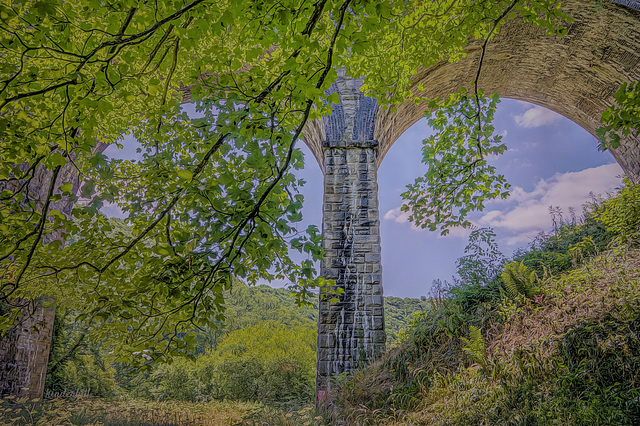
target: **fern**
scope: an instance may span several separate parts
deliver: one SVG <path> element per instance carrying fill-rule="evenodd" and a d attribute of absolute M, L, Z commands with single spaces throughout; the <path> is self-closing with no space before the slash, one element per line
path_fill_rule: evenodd
<path fill-rule="evenodd" d="M 480 330 L 480 329 L 474 326 L 469 326 L 469 338 L 461 337 L 461 339 L 464 345 L 462 349 L 472 360 L 483 367 L 486 366 L 487 356 L 484 339 Z"/>
<path fill-rule="evenodd" d="M 501 277 L 509 294 L 514 298 L 515 298 L 521 295 L 527 298 L 531 298 L 536 294 L 537 290 L 536 284 L 537 278 L 535 272 L 530 270 L 521 262 L 513 261 L 505 264 L 504 269 L 501 274 Z"/>

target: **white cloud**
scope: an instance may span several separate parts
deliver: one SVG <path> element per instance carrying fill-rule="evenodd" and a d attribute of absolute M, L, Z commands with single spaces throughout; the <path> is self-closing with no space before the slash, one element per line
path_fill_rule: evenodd
<path fill-rule="evenodd" d="M 387 220 L 392 220 L 399 223 L 403 223 L 408 222 L 408 219 L 410 214 L 407 210 L 406 212 L 401 211 L 401 207 L 397 207 L 397 208 L 387 211 L 383 217 Z"/>
<path fill-rule="evenodd" d="M 503 214 L 502 211 L 498 210 L 494 210 L 487 212 L 480 218 L 479 222 L 481 225 L 485 225 L 490 223 L 493 220 L 499 217 Z"/>
<path fill-rule="evenodd" d="M 411 211 L 401 211 L 402 206 L 387 211 L 383 217 L 384 219 L 393 221 L 401 224 L 409 222 L 409 216 L 411 215 Z M 419 232 L 426 230 L 418 226 L 411 222 L 410 225 L 411 230 Z"/>
<path fill-rule="evenodd" d="M 486 212 L 478 221 L 482 225 L 501 228 L 518 234 L 508 239 L 507 244 L 514 244 L 530 240 L 536 233 L 547 229 L 551 226 L 551 222 L 548 211 L 549 206 L 559 206 L 567 218 L 569 214 L 569 207 L 573 207 L 577 213 L 581 213 L 581 205 L 588 201 L 590 192 L 603 195 L 614 190 L 620 183 L 621 168 L 617 163 L 613 163 L 576 172 L 559 173 L 546 180 L 540 180 L 532 191 L 528 192 L 519 187 L 513 188 L 507 202 L 515 202 L 515 206 L 502 211 L 494 210 Z"/>
<path fill-rule="evenodd" d="M 449 237 L 467 239 L 473 230 L 473 228 L 471 227 L 466 228 L 459 226 L 458 227 L 454 227 L 449 229 L 449 233 L 445 236 L 439 235 L 439 238 L 445 238 Z M 473 222 L 472 225 L 474 225 Z"/>
<path fill-rule="evenodd" d="M 524 128 L 529 128 L 540 127 L 553 124 L 561 121 L 563 117 L 556 113 L 540 106 L 534 106 L 522 114 L 514 116 L 514 119 L 517 125 Z"/>
<path fill-rule="evenodd" d="M 413 223 L 409 222 L 409 218 L 411 211 L 401 211 L 402 206 L 389 210 L 384 214 L 383 219 L 393 221 L 401 224 L 405 223 L 409 223 L 411 230 L 418 232 L 426 231 L 429 229 L 417 226 Z M 443 238 L 450 237 L 467 239 L 473 229 L 470 228 L 454 227 L 449 229 L 449 233 L 446 236 L 438 235 L 439 238 Z M 471 222 L 473 226 L 479 226 L 472 222 Z"/>
<path fill-rule="evenodd" d="M 569 207 L 573 207 L 578 215 L 582 212 L 582 205 L 589 200 L 589 192 L 603 195 L 614 190 L 622 182 L 618 177 L 623 173 L 617 162 L 576 172 L 558 173 L 546 180 L 541 179 L 530 192 L 520 187 L 512 188 L 510 197 L 505 200 L 497 200 L 492 203 L 494 207 L 505 205 L 504 209 L 494 209 L 483 213 L 481 217 L 471 222 L 477 227 L 491 227 L 506 232 L 508 236 L 503 240 L 508 246 L 530 242 L 539 232 L 548 230 L 551 226 L 551 220 L 549 214 L 549 205 L 561 207 L 566 219 L 569 215 Z M 410 211 L 403 212 L 400 207 L 389 210 L 384 214 L 383 219 L 403 224 L 409 222 Z M 460 227 L 451 229 L 448 235 L 455 238 L 467 238 L 471 230 Z M 418 232 L 425 230 L 410 223 L 411 229 Z"/>

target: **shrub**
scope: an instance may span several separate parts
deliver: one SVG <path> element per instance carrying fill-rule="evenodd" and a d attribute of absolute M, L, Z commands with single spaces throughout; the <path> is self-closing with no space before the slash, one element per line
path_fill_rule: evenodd
<path fill-rule="evenodd" d="M 192 401 L 196 401 L 196 392 L 197 380 L 194 362 L 186 359 L 178 359 L 170 364 L 160 364 L 151 374 L 148 380 L 151 385 L 149 389 L 150 396 L 154 399 L 160 401 L 175 399 L 175 400 Z"/>
<path fill-rule="evenodd" d="M 607 230 L 615 235 L 620 242 L 626 243 L 637 242 L 640 236 L 640 185 L 636 184 L 631 184 L 629 180 L 625 178 L 625 186 L 619 190 L 617 196 L 606 201 L 597 211 L 597 217 L 605 225 Z"/>
<path fill-rule="evenodd" d="M 313 401 L 315 381 L 315 370 L 317 335 L 316 330 L 308 327 L 288 327 L 274 321 L 266 321 L 231 332 L 222 340 L 217 349 L 199 358 L 197 362 L 197 373 L 200 383 L 198 393 L 204 398 L 258 401 L 274 405 L 295 406 Z"/>
<path fill-rule="evenodd" d="M 537 280 L 535 272 L 528 269 L 522 262 L 513 261 L 506 264 L 501 276 L 506 289 L 511 297 L 516 298 L 520 296 L 523 296 L 528 299 L 533 297 L 538 290 L 535 285 Z"/>

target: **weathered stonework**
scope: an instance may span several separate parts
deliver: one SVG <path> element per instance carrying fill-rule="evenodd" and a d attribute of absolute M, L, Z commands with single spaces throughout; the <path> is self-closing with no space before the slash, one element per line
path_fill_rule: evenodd
<path fill-rule="evenodd" d="M 7 332 L 0 341 L 0 396 L 14 395 L 32 398 L 42 398 L 43 394 L 54 322 L 55 312 L 52 308 L 43 307 L 40 303 L 32 301 L 22 309 L 23 315 L 19 323 Z"/>
<path fill-rule="evenodd" d="M 324 259 L 320 272 L 325 278 L 335 280 L 338 287 L 344 290 L 339 303 L 332 304 L 322 299 L 319 306 L 317 389 L 324 390 L 330 389 L 330 377 L 343 372 L 350 371 L 366 363 L 384 350 L 385 339 L 377 190 L 376 147 L 328 147 L 325 151 L 325 168 L 323 228 Z"/>
<path fill-rule="evenodd" d="M 324 183 L 323 234 L 324 257 L 321 272 L 325 278 L 335 280 L 337 286 L 344 290 L 339 302 L 332 304 L 321 298 L 319 306 L 317 384 L 319 395 L 331 388 L 331 378 L 340 373 L 351 371 L 367 363 L 383 351 L 385 343 L 383 298 L 381 268 L 377 176 L 377 155 L 378 143 L 373 138 L 373 127 L 377 104 L 375 100 L 365 98 L 358 89 L 361 84 L 358 80 L 346 78 L 342 72 L 340 77 L 330 91 L 338 91 L 342 102 L 334 108 L 333 115 L 324 119 L 324 128 L 327 139 L 323 144 Z"/>

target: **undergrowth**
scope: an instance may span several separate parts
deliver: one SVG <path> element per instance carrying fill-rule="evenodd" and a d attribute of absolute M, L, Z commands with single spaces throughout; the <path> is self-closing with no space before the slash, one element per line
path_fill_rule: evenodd
<path fill-rule="evenodd" d="M 416 314 L 409 328 L 400 334 L 403 342 L 368 367 L 342 379 L 334 388 L 334 422 L 347 424 L 448 425 L 640 425 L 640 252 L 638 234 L 640 227 L 640 193 L 637 186 L 627 184 L 617 196 L 608 200 L 593 199 L 581 219 L 562 220 L 560 210 L 552 209 L 554 232 L 540 236 L 529 249 L 518 252 L 509 264 L 500 256 L 489 230 L 476 230 L 458 265 L 460 278 L 452 284 L 441 286 L 427 309 Z M 498 268 L 490 260 L 503 259 Z"/>

